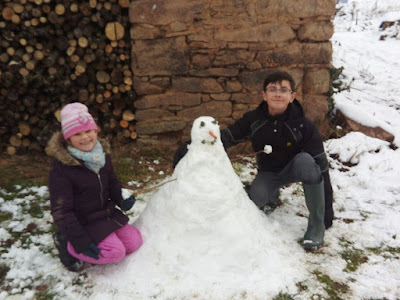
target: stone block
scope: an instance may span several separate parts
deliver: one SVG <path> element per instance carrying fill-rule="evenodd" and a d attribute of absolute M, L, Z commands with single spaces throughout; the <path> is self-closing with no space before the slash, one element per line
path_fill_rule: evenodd
<path fill-rule="evenodd" d="M 290 21 L 296 18 L 309 18 L 313 17 L 326 16 L 330 17 L 334 15 L 336 11 L 336 5 L 335 0 L 295 0 L 297 1 L 289 0 L 256 0 L 256 10 L 260 17 L 258 21 L 265 22 L 270 22 L 277 19 Z"/>
<path fill-rule="evenodd" d="M 225 90 L 228 92 L 237 92 L 241 91 L 243 87 L 242 86 L 240 82 L 238 80 L 234 79 L 235 80 L 227 80 L 225 84 Z"/>
<path fill-rule="evenodd" d="M 164 94 L 147 95 L 135 101 L 135 108 L 140 110 L 141 109 L 157 108 L 162 107 L 168 108 L 170 106 L 180 106 L 185 107 L 197 105 L 201 103 L 201 93 L 167 93 Z"/>
<path fill-rule="evenodd" d="M 153 39 L 159 38 L 162 37 L 161 31 L 160 28 L 152 25 L 145 24 L 141 24 L 137 25 L 134 25 L 131 27 L 130 34 L 132 40 Z"/>
<path fill-rule="evenodd" d="M 201 69 L 211 67 L 211 60 L 209 55 L 205 54 L 196 54 L 192 56 L 192 63 L 193 67 Z M 190 72 L 197 71 L 197 69 L 195 70 L 190 70 L 192 71 Z"/>
<path fill-rule="evenodd" d="M 186 77 L 178 77 L 172 79 L 172 89 L 176 91 L 184 92 L 197 93 L 220 93 L 224 92 L 224 90 L 220 83 L 216 79 L 210 78 Z"/>
<path fill-rule="evenodd" d="M 249 91 L 262 91 L 263 87 L 263 83 L 266 77 L 270 74 L 278 70 L 276 69 L 267 69 L 263 70 L 258 70 L 251 72 L 247 72 L 247 71 L 239 73 L 239 80 L 243 87 L 244 88 Z"/>
<path fill-rule="evenodd" d="M 222 101 L 227 101 L 231 99 L 231 94 L 229 93 L 219 93 L 217 94 L 210 94 L 210 98 L 213 100 Z"/>
<path fill-rule="evenodd" d="M 238 107 L 238 105 L 243 105 L 243 104 L 247 105 L 251 104 L 252 105 L 257 105 L 263 101 L 262 94 L 261 96 L 262 85 L 260 88 L 260 92 L 256 93 L 236 93 L 232 94 L 232 102 L 235 103 L 235 107 Z"/>
<path fill-rule="evenodd" d="M 326 96 L 318 95 L 304 95 L 304 99 L 302 104 L 305 111 L 305 114 L 308 119 L 315 123 L 319 123 L 325 120 L 327 116 L 328 110 L 328 103 L 327 98 Z"/>
<path fill-rule="evenodd" d="M 190 108 L 185 109 L 177 113 L 177 116 L 186 119 L 194 120 L 198 117 L 203 116 L 211 116 L 217 119 L 225 117 L 230 117 L 232 113 L 232 106 L 231 102 L 227 101 L 209 101 L 211 102 L 204 103 L 198 106 Z"/>
<path fill-rule="evenodd" d="M 254 52 L 245 50 L 222 50 L 217 53 L 214 61 L 212 62 L 213 66 L 219 67 L 223 67 L 234 66 L 238 69 L 242 69 L 243 68 L 249 63 L 253 61 L 255 54 Z"/>
<path fill-rule="evenodd" d="M 167 110 L 163 109 L 148 109 L 144 110 L 137 110 L 135 113 L 136 118 L 137 122 L 139 122 L 154 119 L 158 119 L 156 120 L 162 119 L 175 117 L 173 116 L 175 115 L 171 112 Z"/>
<path fill-rule="evenodd" d="M 306 64 L 317 64 L 330 65 L 330 64 L 332 60 L 332 47 L 330 42 L 325 42 L 327 43 L 308 43 L 302 44 L 302 50 L 303 62 Z"/>
<path fill-rule="evenodd" d="M 181 143 L 182 139 L 182 134 L 181 134 L 177 132 L 169 132 L 165 133 L 162 133 L 150 135 L 140 135 L 138 139 L 137 140 L 137 146 L 164 147 L 170 147 L 177 148 L 177 144 L 178 145 Z M 189 136 L 187 139 L 190 138 Z"/>
<path fill-rule="evenodd" d="M 256 58 L 261 64 L 264 68 L 282 66 L 287 66 L 295 64 L 301 64 L 302 62 L 301 44 L 297 43 L 292 43 L 276 49 L 268 51 L 260 51 Z"/>
<path fill-rule="evenodd" d="M 319 22 L 314 22 L 305 24 L 300 27 L 298 31 L 298 36 L 300 40 L 319 41 L 329 41 L 332 36 L 334 32 L 334 28 L 333 24 L 329 21 L 323 21 Z"/>
<path fill-rule="evenodd" d="M 160 39 L 148 40 L 136 40 L 132 48 L 132 66 L 135 76 L 161 75 L 179 75 L 188 73 L 190 62 L 185 37 L 181 37 Z"/>
<path fill-rule="evenodd" d="M 327 69 L 315 69 L 317 70 L 313 70 L 307 71 L 304 77 L 303 86 L 303 92 L 306 94 L 324 94 L 328 92 L 330 87 L 330 75 Z"/>
<path fill-rule="evenodd" d="M 140 23 L 158 25 L 167 25 L 176 22 L 184 23 L 193 21 L 196 14 L 199 14 L 203 12 L 208 4 L 206 1 L 188 0 L 176 0 L 172 1 L 158 0 L 149 1 L 145 0 L 137 0 L 135 1 L 131 1 L 130 6 L 130 11 L 129 15 L 131 23 Z"/>
<path fill-rule="evenodd" d="M 147 135 L 159 133 L 174 132 L 183 130 L 186 126 L 187 124 L 188 123 L 180 119 L 174 118 L 172 118 L 168 120 L 164 120 L 157 122 L 155 122 L 153 118 L 150 123 L 149 121 L 141 122 L 137 122 L 136 125 L 136 132 L 140 135 Z"/>
<path fill-rule="evenodd" d="M 291 27 L 285 23 L 269 24 L 254 25 L 245 27 L 240 27 L 236 29 L 224 30 L 220 30 L 215 33 L 215 39 L 218 40 L 233 42 L 264 42 L 275 43 L 284 42 L 295 38 L 295 34 Z"/>
<path fill-rule="evenodd" d="M 198 69 L 192 70 L 188 73 L 193 76 L 204 77 L 234 77 L 238 75 L 240 71 L 236 68 L 210 68 L 208 69 Z"/>
<path fill-rule="evenodd" d="M 167 87 L 168 86 L 163 85 L 159 85 L 149 81 L 143 81 L 139 78 L 138 77 L 134 77 L 133 85 L 137 95 L 155 94 L 159 94 L 163 92 L 164 92 Z"/>

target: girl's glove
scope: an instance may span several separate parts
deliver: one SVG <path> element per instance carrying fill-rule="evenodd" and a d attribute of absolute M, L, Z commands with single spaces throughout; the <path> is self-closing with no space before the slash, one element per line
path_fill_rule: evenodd
<path fill-rule="evenodd" d="M 126 211 L 130 209 L 134 204 L 136 200 L 134 196 L 132 194 L 131 196 L 127 198 L 122 200 L 119 206 L 122 209 L 120 210 Z"/>
<path fill-rule="evenodd" d="M 99 258 L 99 254 L 101 250 L 92 242 L 91 242 L 88 247 L 87 249 L 82 252 L 83 254 L 96 260 L 100 259 Z"/>

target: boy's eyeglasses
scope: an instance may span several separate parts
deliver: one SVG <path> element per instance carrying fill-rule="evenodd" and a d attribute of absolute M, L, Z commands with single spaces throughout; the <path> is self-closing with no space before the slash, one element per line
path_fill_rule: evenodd
<path fill-rule="evenodd" d="M 271 88 L 266 88 L 266 91 L 274 94 L 278 92 L 282 93 L 280 94 L 285 94 L 292 93 L 293 91 L 285 87 L 284 87 L 280 89 L 279 89 L 275 87 L 269 87 Z"/>

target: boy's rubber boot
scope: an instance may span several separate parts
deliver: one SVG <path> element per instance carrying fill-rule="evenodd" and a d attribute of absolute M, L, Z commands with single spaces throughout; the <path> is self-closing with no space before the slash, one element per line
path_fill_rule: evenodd
<path fill-rule="evenodd" d="M 83 262 L 82 261 L 77 259 L 70 254 L 67 249 L 67 241 L 66 237 L 59 232 L 55 232 L 53 236 L 54 243 L 59 253 L 59 257 L 63 265 L 69 270 L 73 272 L 76 272 L 81 270 L 83 266 Z"/>
<path fill-rule="evenodd" d="M 303 244 L 303 248 L 307 251 L 314 251 L 318 249 L 323 245 L 324 241 L 324 237 L 325 225 L 324 223 L 325 207 L 324 181 L 323 180 L 318 184 L 313 184 L 311 185 L 303 184 L 304 191 L 306 204 L 309 211 L 309 214 L 307 230 L 304 236 Z"/>

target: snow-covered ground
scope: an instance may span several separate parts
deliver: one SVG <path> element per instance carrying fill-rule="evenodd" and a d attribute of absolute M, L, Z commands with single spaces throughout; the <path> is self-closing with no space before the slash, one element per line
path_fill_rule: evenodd
<path fill-rule="evenodd" d="M 343 73 L 345 77 L 343 81 L 350 86 L 350 90 L 341 92 L 335 96 L 336 107 L 340 109 L 355 120 L 365 125 L 373 127 L 378 126 L 395 135 L 395 142 L 399 147 L 400 141 L 400 120 L 399 116 L 400 106 L 400 73 L 396 71 L 400 68 L 400 23 L 383 32 L 379 28 L 382 21 L 393 21 L 400 20 L 400 1 L 390 0 L 354 0 L 345 5 L 341 5 L 335 20 L 335 32 L 332 39 L 333 47 L 333 62 L 335 67 L 344 67 Z M 383 41 L 379 40 L 381 35 L 390 35 L 395 28 L 397 32 L 397 38 L 387 38 Z"/>
<path fill-rule="evenodd" d="M 297 276 L 290 276 L 286 287 L 275 290 L 272 281 L 254 282 L 256 275 L 247 277 L 239 276 L 241 282 L 235 282 L 235 274 L 223 273 L 214 283 L 208 277 L 192 275 L 185 265 L 185 280 L 180 282 L 178 270 L 170 270 L 175 278 L 138 269 L 126 269 L 134 255 L 113 266 L 90 266 L 80 273 L 72 273 L 65 270 L 57 259 L 50 234 L 51 222 L 47 204 L 39 200 L 48 197 L 46 186 L 19 190 L 16 197 L 9 199 L 8 191 L 0 188 L 0 212 L 12 212 L 12 219 L 0 223 L 0 275 L 8 272 L 1 284 L 0 299 L 37 299 L 39 294 L 44 299 L 211 299 L 288 299 L 400 299 L 400 149 L 400 108 L 400 39 L 390 38 L 380 42 L 379 24 L 383 21 L 400 20 L 400 0 L 350 0 L 345 4 L 338 4 L 339 12 L 335 19 L 335 33 L 332 39 L 334 58 L 333 63 L 336 68 L 344 67 L 342 80 L 351 88 L 335 95 L 335 105 L 353 119 L 369 126 L 380 126 L 395 136 L 394 145 L 356 132 L 350 133 L 340 139 L 328 140 L 325 144 L 331 167 L 331 175 L 335 201 L 334 206 L 336 216 L 333 227 L 326 232 L 325 240 L 326 245 L 316 253 L 305 253 L 297 241 L 304 233 L 307 221 L 307 212 L 301 185 L 292 185 L 282 190 L 280 198 L 284 204 L 268 217 L 268 223 L 273 224 L 273 233 L 281 230 L 286 242 L 278 243 L 274 251 L 291 254 L 290 259 L 299 262 L 295 268 L 279 261 L 271 262 L 271 270 L 280 266 L 289 270 L 301 267 Z M 248 164 L 234 166 L 243 182 L 251 181 L 255 173 L 254 160 L 249 157 Z M 139 216 L 156 191 L 140 195 L 130 215 L 132 222 Z M 153 282 L 157 276 L 158 287 L 152 295 L 139 292 L 131 282 Z M 196 294 L 198 286 L 203 288 L 205 283 L 209 284 L 206 297 L 200 293 Z M 23 237 L 8 247 L 6 242 L 12 239 L 15 232 Z M 218 269 L 223 263 L 215 260 L 212 270 Z M 250 259 L 255 247 L 249 246 L 247 255 Z M 244 256 L 237 261 L 246 261 Z M 149 274 L 147 279 L 143 274 Z M 171 294 L 176 289 L 177 294 Z"/>

